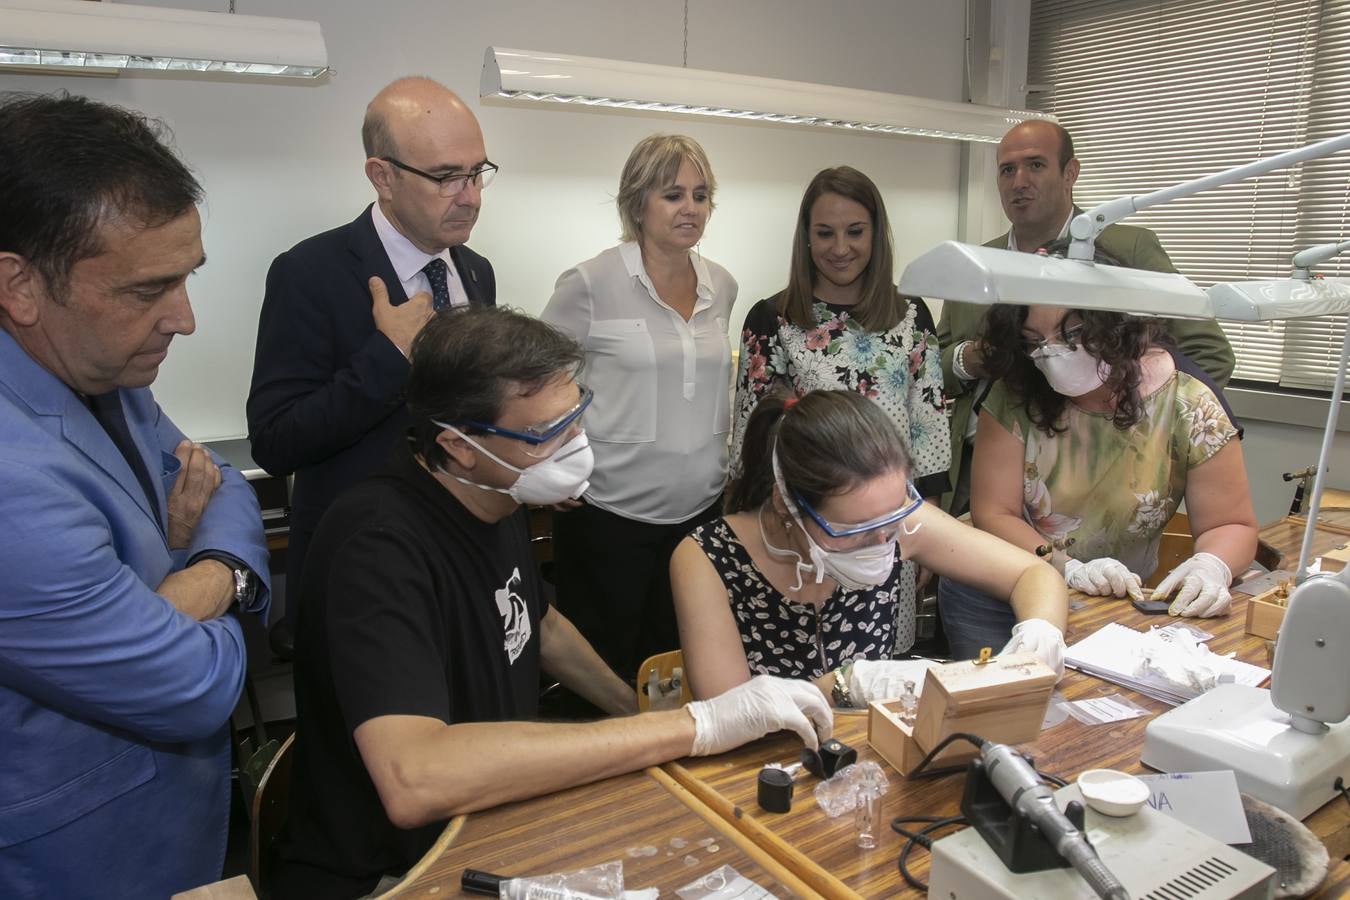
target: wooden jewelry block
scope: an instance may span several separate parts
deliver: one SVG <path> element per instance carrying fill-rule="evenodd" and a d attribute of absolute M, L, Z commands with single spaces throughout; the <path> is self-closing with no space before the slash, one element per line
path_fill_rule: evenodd
<path fill-rule="evenodd" d="M 1250 634 L 1271 640 L 1276 638 L 1285 613 L 1288 595 L 1292 585 L 1292 579 L 1247 600 L 1245 631 Z"/>
<path fill-rule="evenodd" d="M 971 660 L 946 664 L 928 670 L 919 702 L 914 738 L 926 753 L 952 732 L 967 732 L 1002 743 L 1015 744 L 1033 741 L 1038 736 L 1050 696 L 1056 681 L 1055 673 L 1029 651 L 991 658 L 986 662 Z"/>
<path fill-rule="evenodd" d="M 873 749 L 904 777 L 910 777 L 927 754 L 914 739 L 911 726 L 901 719 L 901 702 L 897 700 L 885 701 L 875 701 L 869 704 L 868 743 Z M 980 751 L 963 741 L 954 741 L 929 764 L 931 769 L 940 769 L 963 765 L 978 755 Z"/>

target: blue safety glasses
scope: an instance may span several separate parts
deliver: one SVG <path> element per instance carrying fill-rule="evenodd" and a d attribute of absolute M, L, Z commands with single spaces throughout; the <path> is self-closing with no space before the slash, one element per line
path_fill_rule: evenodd
<path fill-rule="evenodd" d="M 583 384 L 577 383 L 582 395 L 578 404 L 559 417 L 548 422 L 519 431 L 470 420 L 464 420 L 456 424 L 490 434 L 506 437 L 524 443 L 524 453 L 533 458 L 546 458 L 553 455 L 558 449 L 580 431 L 579 420 L 594 398 L 594 391 Z"/>
<path fill-rule="evenodd" d="M 882 541 L 868 540 L 858 540 L 846 541 L 850 544 L 883 543 L 894 540 L 898 535 L 899 523 L 919 509 L 924 501 L 911 481 L 906 478 L 906 487 L 907 499 L 905 505 L 894 511 L 862 523 L 848 524 L 835 523 L 827 520 L 811 507 L 797 491 L 792 492 L 793 498 L 800 509 L 806 513 L 829 537 L 837 539 L 855 538 L 861 534 L 874 539 L 876 531 L 890 527 L 889 531 L 881 532 Z"/>

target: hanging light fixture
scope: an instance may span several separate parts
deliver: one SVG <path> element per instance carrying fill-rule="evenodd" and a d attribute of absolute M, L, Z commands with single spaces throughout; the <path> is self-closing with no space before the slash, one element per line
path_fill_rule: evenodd
<path fill-rule="evenodd" d="M 275 76 L 315 79 L 328 72 L 326 48 L 318 22 L 77 0 L 0 0 L 0 70 L 69 74 L 114 75 L 126 69 L 168 73 L 224 73 L 247 76 Z"/>
<path fill-rule="evenodd" d="M 480 98 L 489 103 L 565 104 L 647 112 L 668 113 L 792 125 L 824 127 L 862 132 L 997 143 L 1010 127 L 1028 119 L 1055 120 L 1047 114 L 834 86 L 567 54 L 491 47 L 486 49 L 480 85 Z"/>

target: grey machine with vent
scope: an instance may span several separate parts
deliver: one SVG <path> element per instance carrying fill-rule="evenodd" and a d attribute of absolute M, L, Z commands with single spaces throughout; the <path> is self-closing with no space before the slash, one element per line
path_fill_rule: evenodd
<path fill-rule="evenodd" d="M 1109 817 L 1086 808 L 1085 831 L 1099 858 L 1117 877 L 1133 900 L 1265 900 L 1274 896 L 1276 871 L 1271 867 L 1147 806 L 1129 817 Z M 1058 900 L 1095 900 L 1097 894 L 1073 867 L 1022 874 L 1011 873 L 974 828 L 968 828 L 933 843 L 928 897 L 943 900 L 1003 900 L 1007 898 L 1054 898 Z M 1074 784 L 1055 792 L 1056 804 L 1062 808 L 1082 796 Z"/>

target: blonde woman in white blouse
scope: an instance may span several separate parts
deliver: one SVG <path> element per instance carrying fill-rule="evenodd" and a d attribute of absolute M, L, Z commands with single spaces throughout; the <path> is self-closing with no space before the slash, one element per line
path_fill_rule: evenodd
<path fill-rule="evenodd" d="M 624 242 L 562 273 L 542 317 L 575 337 L 587 350 L 581 378 L 595 393 L 584 423 L 596 460 L 590 488 L 578 507 L 554 515 L 554 550 L 558 605 L 620 676 L 632 678 L 645 656 L 679 646 L 669 580 L 669 561 L 674 548 L 690 530 L 717 517 L 727 472 L 731 371 L 728 321 L 738 286 L 724 268 L 703 258 L 696 250 L 713 207 L 715 178 L 701 145 L 681 135 L 653 135 L 638 143 L 623 168 L 617 200 Z"/>

